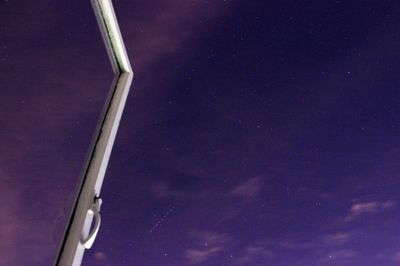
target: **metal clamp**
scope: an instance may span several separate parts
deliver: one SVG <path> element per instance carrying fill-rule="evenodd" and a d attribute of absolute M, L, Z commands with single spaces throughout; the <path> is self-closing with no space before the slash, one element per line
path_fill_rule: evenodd
<path fill-rule="evenodd" d="M 100 227 L 101 219 L 100 212 L 100 208 L 102 201 L 100 198 L 95 198 L 95 201 L 92 206 L 88 211 L 88 214 L 93 215 L 94 215 L 95 223 L 93 228 L 85 240 L 81 241 L 82 245 L 87 249 L 91 248 L 95 240 Z"/>

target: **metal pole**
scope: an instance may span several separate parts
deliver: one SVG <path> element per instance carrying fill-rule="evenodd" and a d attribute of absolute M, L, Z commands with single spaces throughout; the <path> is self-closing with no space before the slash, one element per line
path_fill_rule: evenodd
<path fill-rule="evenodd" d="M 65 233 L 64 238 L 56 259 L 55 265 L 60 266 L 77 266 L 81 265 L 85 249 L 90 248 L 94 241 L 100 225 L 100 204 L 101 206 L 100 192 L 108 163 L 120 120 L 131 84 L 133 76 L 133 74 L 115 15 L 111 0 L 92 0 L 93 7 L 108 53 L 115 75 L 111 91 L 102 115 L 93 141 L 80 187 Z M 92 227 L 93 218 L 96 221 Z M 94 228 L 89 232 L 91 227 Z"/>

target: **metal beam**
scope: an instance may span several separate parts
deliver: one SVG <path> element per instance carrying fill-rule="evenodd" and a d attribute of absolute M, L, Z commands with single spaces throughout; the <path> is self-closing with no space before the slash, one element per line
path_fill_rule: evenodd
<path fill-rule="evenodd" d="M 85 250 L 91 247 L 97 234 L 100 224 L 100 207 L 101 203 L 100 192 L 114 141 L 130 87 L 132 82 L 133 74 L 119 28 L 112 4 L 110 0 L 92 0 L 92 4 L 107 50 L 115 75 L 109 97 L 108 98 L 93 140 L 80 186 L 68 224 L 65 232 L 63 241 L 59 250 L 56 260 L 55 265 L 60 266 L 80 266 L 82 261 Z M 96 221 L 92 227 L 93 218 Z"/>

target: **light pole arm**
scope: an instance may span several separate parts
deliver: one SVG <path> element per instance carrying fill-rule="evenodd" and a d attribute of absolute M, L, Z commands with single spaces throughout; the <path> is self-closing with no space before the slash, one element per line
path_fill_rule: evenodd
<path fill-rule="evenodd" d="M 111 90 L 97 128 L 95 134 L 81 182 L 67 226 L 62 244 L 57 255 L 55 266 L 77 266 L 81 265 L 85 249 L 90 248 L 93 243 L 100 225 L 100 192 L 114 141 L 130 87 L 132 82 L 133 74 L 112 5 L 111 0 L 91 0 L 97 19 L 109 56 L 115 75 Z M 93 221 L 95 217 L 95 224 L 92 232 L 89 232 Z"/>

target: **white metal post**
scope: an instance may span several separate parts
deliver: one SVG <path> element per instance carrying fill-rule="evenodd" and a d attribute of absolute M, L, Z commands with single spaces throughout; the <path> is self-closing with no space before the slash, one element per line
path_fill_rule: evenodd
<path fill-rule="evenodd" d="M 65 233 L 64 238 L 56 259 L 55 265 L 60 266 L 76 266 L 81 265 L 85 249 L 90 248 L 93 243 L 98 231 L 100 224 L 100 212 L 101 199 L 99 198 L 101 188 L 120 120 L 131 84 L 133 76 L 133 74 L 115 15 L 111 0 L 91 0 L 94 10 L 109 56 L 115 75 L 110 95 L 107 101 L 97 129 L 94 138 L 82 180 L 68 224 Z M 93 220 L 95 221 L 92 227 Z"/>

